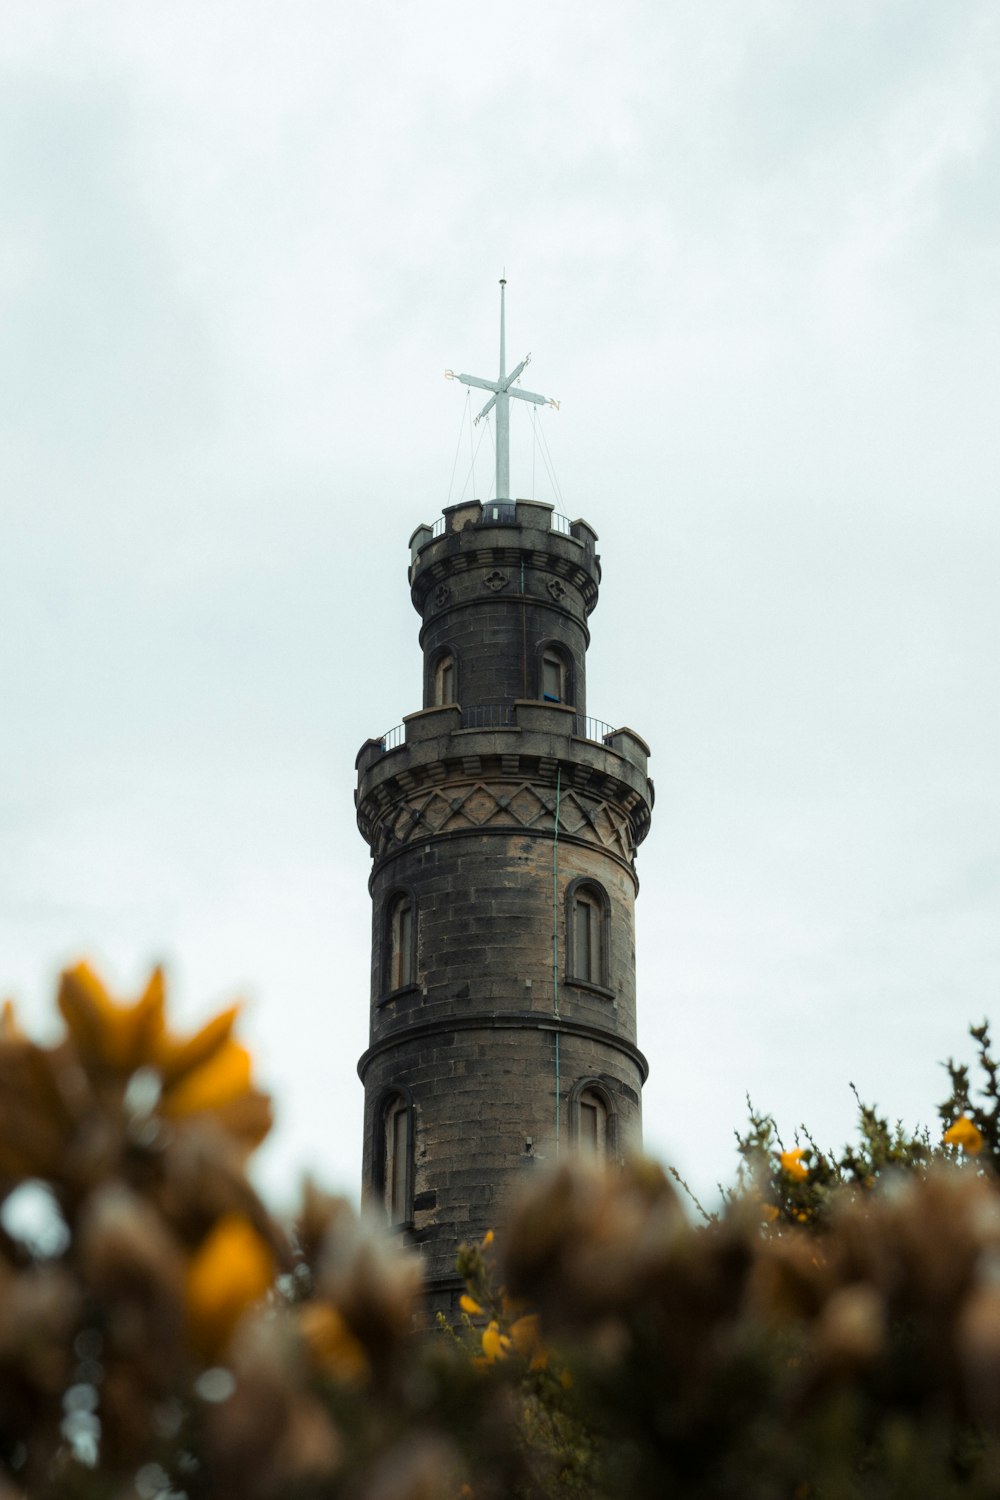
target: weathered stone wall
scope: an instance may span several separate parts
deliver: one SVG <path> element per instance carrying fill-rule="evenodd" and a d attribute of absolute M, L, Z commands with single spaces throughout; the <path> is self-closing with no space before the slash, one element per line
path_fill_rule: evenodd
<path fill-rule="evenodd" d="M 586 713 L 585 654 L 588 636 L 582 620 L 566 608 L 559 608 L 537 596 L 541 580 L 533 568 L 522 575 L 519 569 L 504 571 L 479 567 L 456 578 L 447 602 L 438 606 L 429 595 L 430 616 L 421 637 L 425 655 L 424 706 L 432 705 L 434 664 L 445 650 L 453 654 L 457 663 L 457 702 L 468 705 L 542 697 L 540 659 L 543 644 L 555 643 L 565 651 L 573 673 L 566 700 L 581 713 Z M 491 594 L 486 605 L 480 596 L 488 587 L 488 578 L 506 577 L 507 598 Z"/>
<path fill-rule="evenodd" d="M 428 1277 L 445 1285 L 451 1280 L 457 1246 L 504 1222 L 512 1197 L 529 1173 L 556 1160 L 556 1044 L 559 1050 L 559 1152 L 574 1149 L 575 1124 L 569 1098 L 583 1082 L 598 1082 L 613 1110 L 616 1155 L 641 1146 L 640 1091 L 646 1070 L 634 1055 L 584 1035 L 576 1035 L 540 1015 L 531 1025 L 484 1023 L 468 1029 L 441 1028 L 422 1034 L 404 1033 L 374 1049 L 363 1069 L 366 1087 L 365 1181 L 372 1178 L 378 1129 L 378 1103 L 388 1089 L 406 1088 L 412 1098 L 414 1121 L 413 1241 L 423 1249 Z"/>
<path fill-rule="evenodd" d="M 487 1008 L 552 1012 L 557 1002 L 564 1017 L 615 1030 L 632 1043 L 635 1039 L 634 879 L 619 860 L 598 844 L 565 835 L 556 843 L 551 832 L 495 828 L 406 845 L 382 862 L 373 882 L 372 1041 L 398 1026 Z M 610 905 L 607 983 L 591 987 L 572 982 L 566 898 L 569 886 L 580 878 L 592 881 L 606 892 Z M 381 937 L 385 917 L 395 891 L 412 891 L 416 904 L 417 948 L 415 981 L 394 999 L 389 993 Z"/>

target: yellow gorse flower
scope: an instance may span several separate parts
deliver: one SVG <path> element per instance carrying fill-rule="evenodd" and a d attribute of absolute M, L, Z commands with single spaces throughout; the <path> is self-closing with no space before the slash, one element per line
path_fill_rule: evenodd
<path fill-rule="evenodd" d="M 81 1059 L 86 1066 L 130 1074 L 141 1066 L 155 1064 L 158 1043 L 164 1028 L 164 990 L 162 970 L 155 968 L 142 995 L 132 1004 L 113 1002 L 102 982 L 90 966 L 82 962 L 63 972 L 58 995 L 58 1004 Z"/>
<path fill-rule="evenodd" d="M 805 1153 L 805 1148 L 797 1148 L 779 1154 L 779 1161 L 782 1168 L 794 1181 L 799 1182 L 805 1181 L 809 1174 L 809 1170 L 802 1160 Z"/>
<path fill-rule="evenodd" d="M 267 1134 L 271 1121 L 267 1097 L 252 1087 L 250 1054 L 231 1035 L 240 1007 L 228 1007 L 191 1036 L 176 1036 L 166 1029 L 163 971 L 156 967 L 142 995 L 132 1004 L 112 1000 L 101 980 L 86 963 L 79 963 L 62 975 L 58 1001 L 72 1041 L 85 1068 L 96 1077 L 128 1077 L 143 1067 L 157 1073 L 160 1084 L 159 1111 L 174 1119 L 210 1113 L 251 1149 Z"/>
<path fill-rule="evenodd" d="M 185 1304 L 189 1334 L 192 1343 L 204 1356 L 213 1357 L 223 1349 L 236 1324 L 247 1309 L 262 1298 L 272 1285 L 276 1268 L 273 1253 L 269 1245 L 245 1217 L 235 1213 L 222 1215 L 190 1260 L 185 1283 Z"/>
<path fill-rule="evenodd" d="M 354 1335 L 337 1308 L 327 1301 L 313 1300 L 301 1304 L 296 1310 L 297 1322 L 314 1364 L 324 1373 L 332 1376 L 342 1383 L 356 1385 L 364 1383 L 370 1375 L 370 1364 L 364 1348 Z"/>
<path fill-rule="evenodd" d="M 490 1363 L 506 1357 L 512 1347 L 510 1337 L 500 1332 L 499 1324 L 492 1319 L 482 1334 L 482 1347 L 485 1358 Z"/>
<path fill-rule="evenodd" d="M 463 1293 L 459 1300 L 459 1304 L 462 1311 L 472 1316 L 483 1315 L 485 1310 L 470 1294 Z"/>
<path fill-rule="evenodd" d="M 984 1139 L 979 1129 L 969 1117 L 963 1114 L 950 1126 L 943 1136 L 943 1144 L 960 1146 L 965 1153 L 972 1155 L 977 1155 L 982 1151 L 984 1144 Z"/>

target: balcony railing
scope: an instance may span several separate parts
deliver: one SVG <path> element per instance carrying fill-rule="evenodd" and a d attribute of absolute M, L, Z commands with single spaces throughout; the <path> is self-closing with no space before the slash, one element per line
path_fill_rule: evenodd
<path fill-rule="evenodd" d="M 401 723 L 382 736 L 380 741 L 381 751 L 384 753 L 399 747 L 405 743 L 405 724 Z"/>
<path fill-rule="evenodd" d="M 468 729 L 514 727 L 513 705 L 508 702 L 492 702 L 462 707 L 462 727 Z"/>
<path fill-rule="evenodd" d="M 592 717 L 580 715 L 574 715 L 574 736 L 608 745 L 610 742 L 610 737 L 617 732 L 616 727 L 610 724 Z"/>
<path fill-rule="evenodd" d="M 485 729 L 516 728 L 514 705 L 509 701 L 500 701 L 461 706 L 461 729 Z M 572 722 L 572 732 L 575 737 L 610 746 L 611 737 L 618 732 L 616 726 L 590 716 L 574 714 Z M 406 740 L 406 724 L 399 724 L 384 734 L 379 741 L 381 752 L 385 753 L 404 745 Z"/>

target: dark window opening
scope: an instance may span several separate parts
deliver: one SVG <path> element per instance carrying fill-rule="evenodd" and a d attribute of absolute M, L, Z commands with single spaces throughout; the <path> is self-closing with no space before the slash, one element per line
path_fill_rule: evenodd
<path fill-rule="evenodd" d="M 604 970 L 603 939 L 603 906 L 594 893 L 585 888 L 578 891 L 574 899 L 573 910 L 574 941 L 573 952 L 573 973 L 577 979 L 596 984 L 603 983 Z"/>
<path fill-rule="evenodd" d="M 434 685 L 433 698 L 434 706 L 443 706 L 457 702 L 456 681 L 456 666 L 454 657 L 449 653 L 439 658 L 434 670 Z"/>
<path fill-rule="evenodd" d="M 607 1155 L 608 1127 L 608 1112 L 604 1100 L 592 1088 L 582 1091 L 578 1101 L 578 1146 L 583 1153 L 603 1160 Z"/>
<path fill-rule="evenodd" d="M 562 703 L 568 698 L 568 674 L 566 662 L 560 653 L 550 648 L 543 652 L 541 664 L 542 688 L 541 697 L 546 701 Z"/>
<path fill-rule="evenodd" d="M 387 924 L 386 945 L 385 989 L 391 992 L 414 983 L 416 975 L 415 954 L 415 913 L 413 897 L 404 892 L 396 896 L 390 905 Z"/>
<path fill-rule="evenodd" d="M 410 1215 L 411 1114 L 407 1102 L 398 1096 L 390 1100 L 383 1113 L 383 1198 L 387 1221 L 391 1226 L 408 1222 Z"/>

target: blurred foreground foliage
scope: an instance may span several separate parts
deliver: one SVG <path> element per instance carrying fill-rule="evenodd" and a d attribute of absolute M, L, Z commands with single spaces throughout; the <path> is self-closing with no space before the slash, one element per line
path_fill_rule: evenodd
<path fill-rule="evenodd" d="M 786 1149 L 772 1118 L 753 1113 L 740 1143 L 740 1179 L 718 1211 L 693 1224 L 682 1196 L 658 1167 L 642 1160 L 606 1173 L 576 1162 L 536 1180 L 509 1223 L 459 1253 L 467 1288 L 458 1327 L 421 1327 L 419 1261 L 362 1222 L 345 1203 L 307 1184 L 295 1224 L 280 1226 L 245 1178 L 245 1158 L 267 1131 L 271 1114 L 227 1011 L 187 1038 L 168 1030 L 159 972 L 134 1004 L 116 1003 L 84 964 L 64 974 L 58 998 L 66 1035 L 45 1049 L 23 1035 L 9 1006 L 0 1021 L 0 1500 L 498 1500 L 502 1497 L 678 1497 L 682 1500 L 931 1500 L 1000 1495 L 1000 1095 L 987 1027 L 975 1028 L 984 1088 L 973 1101 L 967 1070 L 950 1063 L 941 1141 L 889 1124 L 861 1102 L 858 1142 L 839 1153 L 821 1151 L 805 1133 Z"/>

